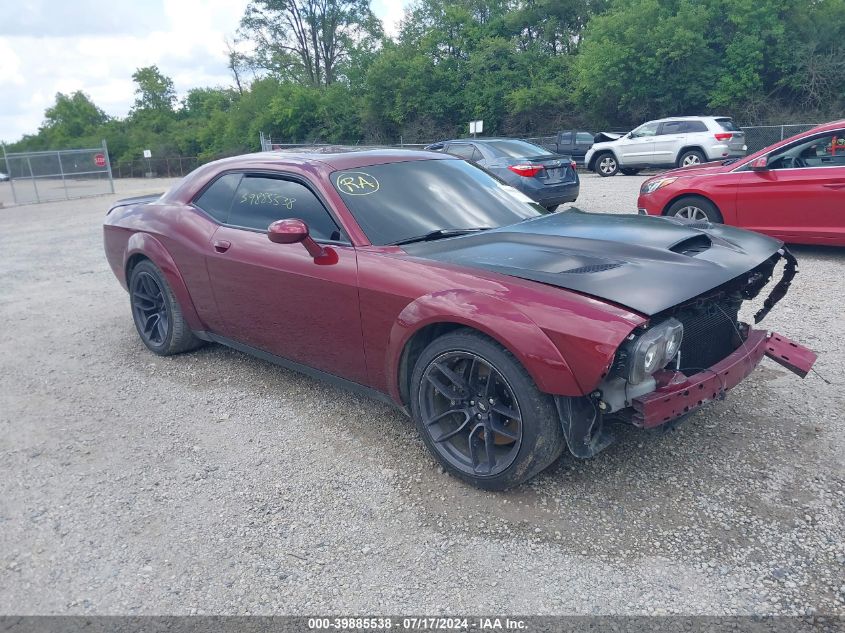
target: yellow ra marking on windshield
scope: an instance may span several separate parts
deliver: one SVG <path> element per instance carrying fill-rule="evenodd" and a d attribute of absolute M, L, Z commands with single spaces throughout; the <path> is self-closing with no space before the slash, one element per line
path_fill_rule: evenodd
<path fill-rule="evenodd" d="M 374 193 L 379 190 L 380 185 L 376 178 L 364 172 L 345 172 L 338 175 L 336 179 L 336 184 L 339 191 L 349 195 L 366 195 Z"/>

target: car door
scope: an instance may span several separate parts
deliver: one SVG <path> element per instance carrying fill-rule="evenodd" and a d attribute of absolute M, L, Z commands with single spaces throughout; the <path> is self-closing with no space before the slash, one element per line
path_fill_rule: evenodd
<path fill-rule="evenodd" d="M 650 122 L 642 125 L 620 139 L 614 145 L 620 165 L 643 165 L 652 164 L 655 138 L 660 122 Z"/>
<path fill-rule="evenodd" d="M 595 135 L 589 132 L 576 132 L 575 134 L 576 138 L 572 156 L 578 163 L 583 164 L 584 162 L 587 151 L 592 147 L 594 140 L 593 141 Z"/>
<path fill-rule="evenodd" d="M 777 150 L 767 157 L 767 169 L 746 171 L 739 184 L 737 198 L 737 210 L 741 226 L 776 236 L 780 239 L 821 243 L 845 240 L 845 144 L 839 144 L 845 133 L 845 129 L 808 137 Z"/>
<path fill-rule="evenodd" d="M 659 165 L 674 165 L 677 158 L 677 154 L 680 148 L 684 145 L 686 138 L 686 121 L 666 121 L 661 124 L 654 138 L 653 156 L 653 160 L 652 164 Z"/>
<path fill-rule="evenodd" d="M 211 239 L 207 260 L 209 274 L 223 329 L 219 334 L 251 347 L 364 384 L 367 380 L 359 308 L 356 253 L 339 225 L 306 181 L 291 175 L 244 173 L 240 178 L 227 217 Z M 274 220 L 296 218 L 306 223 L 313 238 L 336 252 L 337 260 L 329 264 L 317 263 L 301 244 L 275 244 L 267 238 L 267 228 Z"/>

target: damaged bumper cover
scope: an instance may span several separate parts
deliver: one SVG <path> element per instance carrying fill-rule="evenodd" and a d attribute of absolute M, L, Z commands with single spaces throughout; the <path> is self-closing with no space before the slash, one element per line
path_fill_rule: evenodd
<path fill-rule="evenodd" d="M 665 370 L 655 375 L 658 387 L 655 391 L 634 399 L 632 403 L 634 409 L 633 424 L 645 428 L 653 428 L 669 422 L 711 401 L 723 398 L 726 392 L 734 387 L 751 373 L 765 355 L 801 377 L 805 377 L 816 360 L 816 353 L 779 334 L 749 329 L 747 338 L 741 346 L 731 354 L 711 367 L 692 376 L 687 376 L 681 372 Z"/>

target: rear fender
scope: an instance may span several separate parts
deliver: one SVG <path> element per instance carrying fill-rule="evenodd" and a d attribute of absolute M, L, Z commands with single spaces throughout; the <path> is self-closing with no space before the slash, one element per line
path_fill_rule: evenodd
<path fill-rule="evenodd" d="M 543 330 L 523 313 L 506 301 L 483 294 L 460 289 L 436 292 L 419 298 L 406 306 L 398 316 L 391 330 L 386 360 L 390 394 L 398 403 L 402 401 L 399 382 L 399 371 L 403 353 L 412 336 L 424 327 L 438 323 L 456 323 L 476 330 L 497 341 L 515 356 L 533 379 L 539 390 L 546 393 L 564 395 L 580 395 L 582 392 L 569 365 Z"/>
<path fill-rule="evenodd" d="M 127 265 L 134 255 L 142 255 L 152 261 L 162 272 L 168 284 L 176 297 L 184 317 L 192 330 L 199 331 L 205 329 L 198 316 L 194 305 L 181 274 L 171 256 L 164 246 L 154 237 L 148 233 L 138 232 L 132 235 L 128 241 L 123 264 L 123 270 L 128 272 Z M 128 276 L 124 273 L 125 287 L 129 284 Z"/>

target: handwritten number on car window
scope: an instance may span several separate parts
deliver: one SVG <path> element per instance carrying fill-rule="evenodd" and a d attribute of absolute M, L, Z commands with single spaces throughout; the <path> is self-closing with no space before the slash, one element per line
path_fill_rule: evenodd
<path fill-rule="evenodd" d="M 293 204 L 297 199 L 281 196 L 280 194 L 269 192 L 260 192 L 258 193 L 243 193 L 240 202 L 243 205 L 258 205 L 283 206 L 290 210 L 293 208 Z"/>

